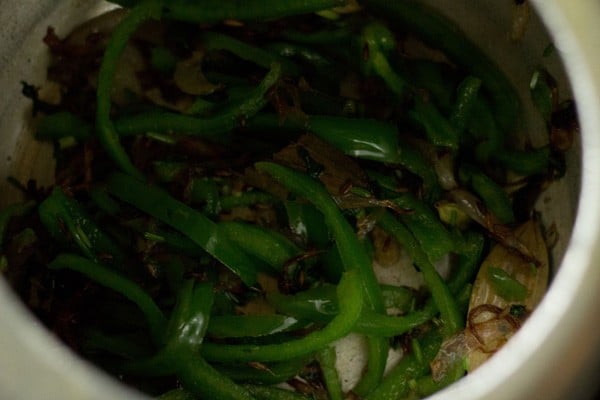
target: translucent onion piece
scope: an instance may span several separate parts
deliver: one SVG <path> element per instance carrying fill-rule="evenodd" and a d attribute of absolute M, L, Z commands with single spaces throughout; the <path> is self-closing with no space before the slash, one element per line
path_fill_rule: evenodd
<path fill-rule="evenodd" d="M 441 381 L 457 365 L 466 361 L 467 372 L 473 371 L 487 360 L 509 340 L 518 330 L 524 317 L 511 315 L 511 305 L 525 306 L 527 316 L 538 305 L 547 288 L 549 267 L 547 248 L 537 221 L 531 219 L 515 231 L 516 238 L 529 248 L 539 263 L 537 267 L 515 251 L 500 244 L 495 245 L 481 266 L 474 284 L 470 301 L 467 327 L 464 331 L 445 340 L 440 350 L 431 364 L 432 376 L 435 381 Z M 490 267 L 500 268 L 527 288 L 527 297 L 522 302 L 508 301 L 497 294 L 487 277 L 488 271 Z"/>
<path fill-rule="evenodd" d="M 177 63 L 173 78 L 176 85 L 182 92 L 192 95 L 207 95 L 212 93 L 221 86 L 213 84 L 207 80 L 202 71 L 202 61 L 205 53 L 199 51 L 195 51 L 190 58 Z"/>
<path fill-rule="evenodd" d="M 469 352 L 468 357 L 468 371 L 473 370 L 490 357 L 497 348 L 513 334 L 516 329 L 509 329 L 507 323 L 515 325 L 509 315 L 511 305 L 523 305 L 529 313 L 533 311 L 539 303 L 547 289 L 548 284 L 549 266 L 547 247 L 538 222 L 534 220 L 530 220 L 519 227 L 515 232 L 516 238 L 526 246 L 538 262 L 537 266 L 523 258 L 520 254 L 499 244 L 494 247 L 482 264 L 479 271 L 473 287 L 469 308 L 469 317 L 470 328 L 482 344 L 480 349 Z M 500 268 L 527 288 L 527 297 L 520 302 L 506 300 L 495 291 L 488 278 L 488 271 L 490 267 Z M 496 315 L 492 312 L 481 312 L 473 317 L 472 312 L 483 306 L 501 311 Z"/>

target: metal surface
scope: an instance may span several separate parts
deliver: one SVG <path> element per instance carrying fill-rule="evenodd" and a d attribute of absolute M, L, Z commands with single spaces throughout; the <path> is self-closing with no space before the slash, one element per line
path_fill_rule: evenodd
<path fill-rule="evenodd" d="M 596 0 L 532 0 L 542 16 L 566 65 L 578 105 L 582 129 L 581 155 L 577 149 L 569 156 L 569 175 L 549 193 L 542 204 L 549 222 L 558 225 L 561 240 L 553 253 L 556 266 L 563 260 L 550 289 L 540 307 L 513 340 L 488 363 L 471 375 L 433 398 L 440 399 L 537 399 L 583 398 L 592 392 L 594 384 L 590 377 L 600 352 L 600 338 L 595 336 L 595 328 L 600 325 L 600 313 L 596 312 L 600 275 L 595 262 L 600 256 L 600 80 L 600 54 L 597 50 L 600 42 L 600 3 Z M 22 180 L 33 175 L 43 183 L 51 179 L 50 148 L 31 141 L 27 119 L 28 103 L 20 94 L 19 80 L 42 83 L 47 56 L 41 41 L 49 24 L 55 26 L 59 34 L 64 34 L 77 22 L 106 8 L 108 4 L 91 0 L 22 0 L 0 0 L 0 84 L 4 91 L 0 99 L 0 176 L 13 175 Z M 135 394 L 79 359 L 40 326 L 0 279 L 0 399 L 74 399 L 139 398 Z M 444 10 L 451 18 L 462 20 L 465 31 L 478 40 L 484 49 L 492 54 L 522 90 L 521 97 L 526 100 L 528 78 L 548 41 L 541 25 L 534 21 L 522 44 L 516 45 L 507 40 L 505 26 L 510 20 L 511 2 L 426 0 Z M 0 178 L 0 207 L 17 197 Z M 532 117 L 522 127 L 523 132 L 535 132 L 540 124 Z M 572 237 L 570 231 L 577 207 L 578 213 Z M 560 75 L 560 64 L 555 62 L 551 67 Z"/>

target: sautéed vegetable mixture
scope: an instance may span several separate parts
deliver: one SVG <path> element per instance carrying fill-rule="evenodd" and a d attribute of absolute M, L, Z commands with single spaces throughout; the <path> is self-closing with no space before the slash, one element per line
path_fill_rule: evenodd
<path fill-rule="evenodd" d="M 39 188 L 34 182 L 12 182 L 22 189 L 25 200 L 0 211 L 0 267 L 4 277 L 47 327 L 78 353 L 127 384 L 160 399 L 395 399 L 424 397 L 447 386 L 484 362 L 515 333 L 543 296 L 548 283 L 548 248 L 533 204 L 540 193 L 564 172 L 563 154 L 576 127 L 572 103 L 559 103 L 555 82 L 543 68 L 535 72 L 530 96 L 547 125 L 548 144 L 537 148 L 516 136 L 523 118 L 517 93 L 498 67 L 441 15 L 413 1 L 267 0 L 136 1 L 117 0 L 118 7 L 65 34 L 49 27 L 44 40 L 51 55 L 46 84 L 23 83 L 23 93 L 32 99 L 36 139 L 54 143 L 56 186 Z M 341 360 L 342 342 L 355 339 L 361 346 L 365 362 L 350 366 Z M 348 378 L 348 370 L 360 371 L 356 380 Z"/>

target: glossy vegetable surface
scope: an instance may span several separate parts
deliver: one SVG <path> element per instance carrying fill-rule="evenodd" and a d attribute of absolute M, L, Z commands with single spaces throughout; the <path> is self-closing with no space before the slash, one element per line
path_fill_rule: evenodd
<path fill-rule="evenodd" d="M 94 29 L 83 45 L 56 37 L 50 29 L 46 39 L 52 58 L 47 77 L 60 87 L 62 100 L 35 116 L 36 139 L 54 142 L 57 164 L 54 188 L 23 187 L 26 201 L 0 212 L 0 270 L 42 321 L 78 353 L 140 390 L 163 399 L 400 399 L 426 396 L 454 382 L 470 370 L 463 361 L 497 350 L 501 339 L 472 341 L 493 330 L 483 318 L 492 312 L 497 330 L 531 312 L 545 289 L 546 250 L 533 208 L 515 201 L 515 189 L 534 192 L 559 176 L 562 153 L 550 143 L 544 147 L 516 146 L 511 139 L 521 116 L 515 92 L 499 67 L 463 36 L 458 27 L 428 8 L 414 2 L 312 0 L 248 1 L 114 1 L 128 10 L 108 13 L 116 26 L 107 32 Z M 354 340 L 362 346 L 364 364 L 344 365 L 341 347 Z M 551 92 L 547 79 L 538 85 L 535 94 L 551 131 L 547 94 Z M 474 305 L 471 290 L 479 297 L 493 292 L 495 299 Z M 384 377 L 389 355 L 404 354 Z M 444 53 L 444 58 L 422 58 L 432 47 Z M 417 50 L 404 47 L 409 38 L 417 41 Z M 510 254 L 500 263 L 491 262 L 499 254 Z"/>

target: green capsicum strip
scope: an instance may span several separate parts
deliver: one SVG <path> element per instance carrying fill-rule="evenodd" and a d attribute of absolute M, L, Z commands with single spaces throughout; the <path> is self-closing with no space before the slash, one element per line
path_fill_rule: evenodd
<path fill-rule="evenodd" d="M 163 231 L 153 230 L 143 232 L 143 237 L 146 241 L 150 242 L 163 243 L 170 247 L 173 250 L 181 254 L 184 254 L 193 257 L 199 257 L 205 254 L 203 249 L 187 237 L 176 232 L 170 231 Z"/>
<path fill-rule="evenodd" d="M 483 86 L 491 97 L 495 107 L 497 120 L 503 131 L 508 132 L 514 132 L 520 107 L 520 103 L 517 95 L 509 80 L 496 64 L 463 34 L 459 27 L 445 17 L 428 6 L 415 1 L 364 0 L 363 4 L 369 9 L 393 20 L 395 24 L 400 24 L 414 32 L 431 45 L 442 50 L 453 60 L 482 80 Z"/>
<path fill-rule="evenodd" d="M 430 331 L 422 339 L 419 346 L 421 351 L 422 361 L 417 356 L 417 351 L 404 356 L 400 361 L 388 374 L 379 386 L 364 399 L 369 400 L 381 400 L 400 399 L 407 395 L 410 390 L 410 384 L 413 379 L 418 378 L 426 374 L 430 370 L 429 363 L 435 357 L 442 342 L 442 336 L 434 331 Z"/>
<path fill-rule="evenodd" d="M 434 380 L 432 376 L 428 375 L 417 378 L 414 391 L 418 394 L 419 398 L 424 398 L 437 392 L 463 377 L 465 373 L 465 369 L 462 362 L 456 362 L 450 368 L 447 374 L 439 381 Z"/>
<path fill-rule="evenodd" d="M 86 329 L 82 334 L 82 338 L 81 346 L 84 351 L 103 351 L 127 359 L 132 359 L 146 356 L 151 353 L 152 347 L 150 343 L 145 343 L 141 335 L 109 335 L 97 329 Z"/>
<path fill-rule="evenodd" d="M 244 42 L 238 40 L 226 35 L 214 32 L 203 32 L 201 37 L 204 47 L 208 50 L 225 50 L 232 53 L 243 60 L 249 61 L 265 68 L 269 68 L 273 63 L 281 64 L 284 73 L 292 75 L 299 75 L 300 71 L 299 67 L 289 60 L 283 57 L 278 56 L 261 48 L 253 46 Z"/>
<path fill-rule="evenodd" d="M 431 262 L 437 261 L 444 255 L 454 250 L 455 244 L 452 236 L 436 216 L 433 210 L 426 204 L 418 200 L 412 194 L 398 194 L 392 201 L 400 207 L 407 210 L 411 210 L 411 212 L 398 216 L 417 240 L 425 253 L 429 258 Z"/>
<path fill-rule="evenodd" d="M 251 117 L 266 105 L 268 101 L 267 94 L 269 90 L 281 78 L 281 67 L 280 63 L 274 63 L 259 85 L 252 91 L 248 98 L 229 106 L 222 113 L 210 118 L 203 118 L 168 112 L 153 112 L 121 117 L 115 121 L 114 126 L 119 135 L 135 135 L 148 132 L 163 133 L 175 133 L 208 137 L 214 137 L 229 132 L 238 127 L 245 120 Z"/>
<path fill-rule="evenodd" d="M 472 112 L 474 116 L 467 121 L 467 131 L 471 137 L 473 137 L 477 143 L 475 150 L 476 160 L 483 164 L 487 163 L 495 155 L 503 153 L 504 140 L 503 133 L 494 118 L 494 113 L 492 108 L 481 95 L 472 105 L 473 109 Z"/>
<path fill-rule="evenodd" d="M 449 120 L 445 118 L 433 103 L 428 100 L 424 100 L 417 96 L 415 100 L 415 108 L 409 112 L 409 116 L 423 128 L 428 139 L 434 145 L 448 148 L 454 151 L 458 150 L 459 142 L 459 133 L 450 122 Z"/>
<path fill-rule="evenodd" d="M 395 238 L 398 242 L 402 244 L 414 262 L 419 268 L 444 321 L 449 335 L 461 330 L 464 326 L 463 316 L 459 312 L 456 302 L 449 289 L 415 238 L 406 226 L 386 211 L 380 217 L 378 222 L 381 227 Z"/>
<path fill-rule="evenodd" d="M 314 398 L 313 396 L 309 396 L 305 395 L 285 389 L 274 387 L 269 387 L 254 385 L 243 385 L 254 396 L 259 400 L 310 400 Z"/>
<path fill-rule="evenodd" d="M 372 72 L 381 77 L 391 91 L 401 99 L 404 95 L 408 86 L 406 79 L 394 71 L 387 58 L 388 54 L 393 51 L 396 45 L 394 35 L 389 29 L 379 22 L 373 22 L 366 25 L 361 32 L 360 41 L 360 49 L 364 64 L 368 72 Z"/>
<path fill-rule="evenodd" d="M 461 289 L 464 285 L 473 280 L 478 271 L 485 244 L 485 239 L 481 234 L 469 231 L 464 236 L 458 246 L 458 251 L 459 255 L 456 268 L 454 273 L 448 282 L 449 289 L 454 293 Z"/>
<path fill-rule="evenodd" d="M 392 124 L 381 121 L 369 119 L 358 119 L 339 117 L 311 116 L 308 120 L 307 129 L 322 139 L 341 150 L 346 154 L 358 158 L 389 163 L 400 163 L 399 155 L 398 132 L 396 127 Z"/>
<path fill-rule="evenodd" d="M 270 315 L 233 315 L 213 316 L 207 332 L 210 337 L 226 338 L 247 337 L 260 337 L 302 328 L 307 325 L 293 317 L 274 314 Z"/>
<path fill-rule="evenodd" d="M 363 397 L 373 391 L 379 384 L 383 376 L 388 355 L 389 344 L 386 338 L 371 332 L 364 332 L 367 340 L 368 358 L 366 367 L 360 380 L 353 389 L 354 392 Z"/>
<path fill-rule="evenodd" d="M 196 355 L 199 359 L 199 352 L 204 340 L 214 299 L 213 286 L 209 283 L 195 284 L 193 280 L 188 280 L 183 283 L 178 295 L 177 301 L 169 320 L 164 330 L 165 344 L 158 353 L 148 358 L 138 359 L 127 363 L 124 368 L 126 372 L 138 375 L 157 376 L 167 375 L 179 372 L 182 368 L 182 363 L 178 359 L 184 359 Z"/>
<path fill-rule="evenodd" d="M 414 88 L 412 93 L 421 94 L 426 93 L 429 97 L 439 108 L 444 113 L 450 111 L 456 96 L 456 89 L 457 83 L 454 78 L 454 73 L 449 65 L 442 62 L 438 62 L 425 59 L 414 59 L 404 60 L 410 79 L 411 84 Z"/>
<path fill-rule="evenodd" d="M 321 330 L 310 333 L 303 338 L 291 340 L 280 344 L 254 345 L 233 345 L 209 343 L 204 344 L 202 354 L 207 360 L 223 362 L 280 361 L 305 356 L 321 349 L 338 339 L 346 335 L 352 330 L 360 316 L 363 306 L 363 291 L 361 283 L 361 277 L 356 270 L 345 271 L 337 289 L 337 293 L 340 310 L 339 314 L 327 325 Z"/>
<path fill-rule="evenodd" d="M 329 395 L 329 400 L 343 400 L 344 396 L 336 367 L 336 352 L 335 347 L 329 346 L 317 353 L 317 359 L 320 365 L 322 376 Z"/>
<path fill-rule="evenodd" d="M 253 400 L 256 398 L 248 388 L 237 384 L 227 377 L 219 372 L 201 357 L 188 357 L 183 359 L 183 364 L 178 376 L 185 388 L 198 396 L 205 399 L 234 400 Z"/>
<path fill-rule="evenodd" d="M 76 271 L 83 274 L 92 280 L 119 293 L 136 304 L 144 314 L 155 342 L 161 343 L 164 337 L 164 333 L 167 321 L 162 312 L 151 297 L 137 284 L 105 266 L 94 262 L 80 256 L 71 254 L 60 254 L 47 266 L 52 269 L 68 269 Z"/>
<path fill-rule="evenodd" d="M 277 202 L 278 200 L 276 197 L 268 193 L 257 190 L 252 190 L 254 191 L 249 191 L 227 196 L 222 196 L 220 199 L 220 206 L 222 210 L 227 211 L 232 209 L 236 207 L 243 207 L 250 206 L 258 204 L 272 204 Z"/>
<path fill-rule="evenodd" d="M 319 182 L 304 174 L 281 165 L 269 162 L 260 162 L 255 164 L 257 169 L 267 173 L 293 193 L 308 200 L 322 213 L 334 239 L 346 271 L 355 270 L 360 274 L 366 297 L 367 304 L 377 310 L 383 310 L 383 303 L 380 290 L 374 275 L 370 258 L 360 243 L 356 234 L 348 222 L 344 217 L 336 204 L 323 185 Z"/>
<path fill-rule="evenodd" d="M 280 0 L 276 2 L 271 2 L 267 0 L 230 0 L 225 3 L 221 0 L 203 0 L 199 1 L 179 0 L 162 0 L 163 16 L 170 19 L 199 23 L 216 23 L 226 19 L 233 19 L 243 21 L 255 21 L 281 18 L 289 16 L 311 13 L 344 5 L 346 0 Z M 109 0 L 112 2 L 127 7 L 136 6 L 143 1 L 137 0 Z"/>
<path fill-rule="evenodd" d="M 469 184 L 476 193 L 480 196 L 488 210 L 490 210 L 498 219 L 502 224 L 509 224 L 514 222 L 515 218 L 511 202 L 508 195 L 505 190 L 483 172 L 472 166 L 464 164 L 459 171 L 459 176 L 465 183 Z"/>
<path fill-rule="evenodd" d="M 501 268 L 491 266 L 488 269 L 486 278 L 498 295 L 508 301 L 522 301 L 526 299 L 527 295 L 527 287 L 520 282 Z"/>
<path fill-rule="evenodd" d="M 156 355 L 147 359 L 136 360 L 125 365 L 124 371 L 140 375 L 161 376 L 176 374 L 182 382 L 185 389 L 200 397 L 233 400 L 249 400 L 253 399 L 249 392 L 220 373 L 209 364 L 199 355 L 210 319 L 210 314 L 214 300 L 214 289 L 212 283 L 202 283 L 198 284 L 190 280 L 185 282 L 179 294 L 177 303 L 173 311 L 165 333 L 166 345 Z"/>
<path fill-rule="evenodd" d="M 220 206 L 219 189 L 215 180 L 203 178 L 205 179 L 193 179 L 190 186 L 190 199 L 193 204 L 204 203 L 203 212 L 212 218 L 216 217 L 219 213 L 221 209 Z"/>
<path fill-rule="evenodd" d="M 309 131 L 348 155 L 358 158 L 388 163 L 401 163 L 397 129 L 394 124 L 372 119 L 349 118 L 330 116 L 313 115 L 301 120 L 295 120 L 289 117 L 283 121 L 275 114 L 261 113 L 250 119 L 244 128 L 255 131 L 266 130 L 288 129 L 295 132 Z"/>
<path fill-rule="evenodd" d="M 281 271 L 285 264 L 291 261 L 296 257 L 302 254 L 302 250 L 282 234 L 259 226 L 241 222 L 231 221 L 218 223 L 229 239 L 249 254 L 254 256 L 268 264 L 275 271 Z"/>
<path fill-rule="evenodd" d="M 467 76 L 460 84 L 457 90 L 456 100 L 450 115 L 450 122 L 461 136 L 465 130 L 473 112 L 474 104 L 477 100 L 482 81 L 478 78 L 473 76 Z"/>
<path fill-rule="evenodd" d="M 312 356 L 288 360 L 280 362 L 264 364 L 266 368 L 255 368 L 247 363 L 236 364 L 227 363 L 229 364 L 213 364 L 216 369 L 236 382 L 243 382 L 256 384 L 271 385 L 278 383 L 285 382 L 298 375 L 301 371 L 310 361 Z"/>
<path fill-rule="evenodd" d="M 111 265 L 120 266 L 125 256 L 122 250 L 97 225 L 87 214 L 83 208 L 77 201 L 66 196 L 60 187 L 55 187 L 51 195 L 42 202 L 38 209 L 40 219 L 53 238 L 65 243 L 67 236 L 64 228 L 68 229 L 68 234 L 72 237 L 82 254 L 94 261 L 102 261 Z"/>
<path fill-rule="evenodd" d="M 313 244 L 321 248 L 326 246 L 329 242 L 329 232 L 327 227 L 323 220 L 323 215 L 313 205 L 296 200 L 286 200 L 284 204 L 288 220 L 289 227 L 294 234 L 301 238 L 304 243 Z"/>
<path fill-rule="evenodd" d="M 422 179 L 423 187 L 426 200 L 430 203 L 438 200 L 442 192 L 435 170 L 421 152 L 407 144 L 401 144 L 401 148 L 399 164 L 401 165 L 409 171 Z"/>
<path fill-rule="evenodd" d="M 527 176 L 546 173 L 550 163 L 551 152 L 549 147 L 541 147 L 530 151 L 508 150 L 508 149 L 495 154 L 495 158 L 503 164 L 507 168 L 521 175 Z"/>
<path fill-rule="evenodd" d="M 112 84 L 118 61 L 130 37 L 142 23 L 151 19 L 160 19 L 162 4 L 156 0 L 147 0 L 134 7 L 115 29 L 111 36 L 104 54 L 100 68 L 98 78 L 96 99 L 97 103 L 96 116 L 96 128 L 99 140 L 109 155 L 121 170 L 132 175 L 143 179 L 143 176 L 130 161 L 129 157 L 120 142 L 119 136 L 110 117 L 111 107 L 111 94 Z"/>
<path fill-rule="evenodd" d="M 533 74 L 530 83 L 530 92 L 532 101 L 548 125 L 551 121 L 555 105 L 555 91 L 556 83 L 547 71 L 543 69 L 538 69 Z"/>
<path fill-rule="evenodd" d="M 373 271 L 370 258 L 349 224 L 323 185 L 306 175 L 275 163 L 263 162 L 255 164 L 256 168 L 269 174 L 276 180 L 298 196 L 306 198 L 310 202 L 323 214 L 326 222 L 335 240 L 336 246 L 346 271 L 356 270 L 361 277 L 363 290 L 367 306 L 376 312 L 384 312 L 383 302 L 380 290 Z M 387 353 L 387 348 L 381 338 L 373 339 L 369 338 L 369 359 L 367 371 L 363 376 L 364 383 L 360 385 L 366 393 L 380 380 L 384 370 Z"/>
<path fill-rule="evenodd" d="M 77 116 L 69 112 L 62 111 L 56 113 L 43 116 L 40 120 L 36 128 L 35 135 L 36 139 L 41 140 L 56 140 L 67 137 L 74 137 L 75 139 L 84 140 L 92 136 L 93 128 L 88 122 Z"/>
<path fill-rule="evenodd" d="M 277 42 L 273 43 L 269 43 L 266 47 L 267 50 L 281 57 L 288 58 L 296 58 L 304 62 L 304 63 L 321 72 L 332 71 L 331 67 L 333 66 L 333 61 L 314 49 L 313 48 L 291 43 L 281 42 Z"/>
<path fill-rule="evenodd" d="M 115 196 L 149 214 L 184 234 L 210 254 L 229 268 L 241 278 L 243 282 L 251 287 L 256 281 L 256 273 L 261 269 L 257 262 L 251 258 L 241 249 L 230 240 L 226 234 L 219 226 L 197 211 L 182 203 L 172 197 L 160 188 L 148 185 L 122 173 L 115 173 L 108 178 L 107 185 L 108 191 Z"/>
<path fill-rule="evenodd" d="M 266 296 L 269 302 L 278 312 L 289 315 L 301 320 L 308 320 L 323 323 L 327 322 L 337 315 L 339 310 L 334 294 L 334 285 L 325 285 L 292 295 L 284 295 L 273 293 Z M 386 337 L 392 337 L 406 332 L 430 320 L 438 312 L 435 304 L 431 303 L 420 310 L 414 311 L 402 316 L 390 316 L 366 310 L 362 312 L 361 317 L 353 330 L 360 333 Z M 399 293 L 397 288 L 387 288 L 382 285 L 382 292 L 387 306 L 393 307 L 399 304 L 391 298 L 399 295 L 406 299 L 401 301 L 401 310 L 408 312 L 409 303 L 412 303 L 413 295 L 409 292 Z M 463 281 L 462 276 L 459 283 L 452 286 L 457 288 Z"/>
<path fill-rule="evenodd" d="M 181 176 L 189 167 L 186 163 L 182 162 L 175 161 L 171 161 L 157 160 L 152 163 L 152 167 L 153 171 L 156 175 L 159 181 L 165 183 L 170 183 L 175 182 L 177 178 Z"/>
<path fill-rule="evenodd" d="M 344 41 L 350 38 L 354 31 L 353 27 L 350 25 L 344 25 L 339 27 L 313 32 L 304 32 L 296 30 L 286 30 L 282 32 L 282 37 L 288 40 L 298 43 L 310 45 L 325 45 Z"/>
<path fill-rule="evenodd" d="M 338 313 L 339 309 L 335 295 L 335 286 L 330 284 L 324 284 L 292 295 L 286 295 L 276 292 L 267 294 L 267 300 L 280 313 L 293 316 L 300 319 L 307 319 L 319 322 L 325 322 L 329 320 Z M 384 303 L 384 308 L 394 308 L 399 312 L 405 313 L 410 311 L 415 299 L 415 294 L 414 290 L 400 286 L 384 285 L 380 285 L 382 296 Z"/>
<path fill-rule="evenodd" d="M 387 337 L 399 335 L 417 327 L 428 321 L 438 313 L 438 309 L 435 302 L 430 299 L 423 308 L 399 317 L 390 316 L 364 311 L 356 326 L 355 331 L 364 333 L 367 332 Z M 472 233 L 467 235 L 457 262 L 456 270 L 447 283 L 448 287 L 456 299 L 456 303 L 460 308 L 464 302 L 467 307 L 470 296 L 470 288 L 468 282 L 472 281 L 478 269 L 485 242 L 483 236 L 479 234 Z M 298 313 L 294 315 L 298 318 L 311 318 L 307 315 Z"/>
<path fill-rule="evenodd" d="M 305 319 L 320 323 L 324 323 L 330 321 L 333 317 L 339 313 L 339 307 L 337 302 L 335 285 L 326 284 L 325 285 L 316 287 L 291 295 L 285 295 L 278 292 L 267 293 L 267 301 L 274 307 L 277 312 L 300 319 Z"/>
<path fill-rule="evenodd" d="M 99 209 L 106 214 L 112 216 L 118 215 L 121 211 L 119 204 L 112 198 L 107 194 L 105 187 L 101 184 L 95 184 L 90 187 L 87 192 L 90 198 Z"/>

